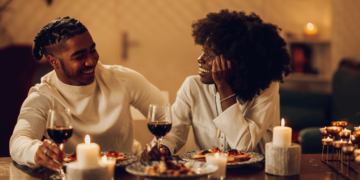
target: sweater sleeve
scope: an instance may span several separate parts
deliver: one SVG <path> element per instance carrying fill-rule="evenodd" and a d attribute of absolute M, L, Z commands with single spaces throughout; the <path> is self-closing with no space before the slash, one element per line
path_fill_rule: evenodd
<path fill-rule="evenodd" d="M 36 165 L 34 160 L 35 154 L 38 148 L 42 144 L 41 140 L 45 132 L 46 128 L 46 115 L 45 111 L 47 104 L 49 108 L 50 105 L 45 97 L 40 95 L 37 93 L 31 93 L 24 102 L 21 108 L 17 123 L 15 127 L 12 135 L 10 139 L 10 154 L 12 158 L 16 162 L 21 165 L 25 165 L 33 168 L 40 167 Z"/>
<path fill-rule="evenodd" d="M 138 73 L 134 71 L 129 71 L 128 74 L 128 81 L 126 89 L 130 96 L 130 104 L 134 106 L 137 109 L 146 117 L 147 117 L 149 105 L 152 104 L 162 104 L 167 103 L 165 98 L 162 94 L 160 90 L 148 81 L 145 77 Z"/>
<path fill-rule="evenodd" d="M 272 133 L 267 130 L 272 131 L 272 128 L 274 120 L 279 119 L 279 96 L 278 92 L 279 88 L 279 83 L 272 83 L 269 88 L 263 91 L 260 95 L 255 98 L 247 108 L 242 110 L 238 102 L 227 109 L 216 118 L 213 121 L 219 130 L 225 133 L 227 141 L 231 148 L 242 149 L 242 150 L 253 151 L 263 137 L 269 141 L 272 139 Z"/>

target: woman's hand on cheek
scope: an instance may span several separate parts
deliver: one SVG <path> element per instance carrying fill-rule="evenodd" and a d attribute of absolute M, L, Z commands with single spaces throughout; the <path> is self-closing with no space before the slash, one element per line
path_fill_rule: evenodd
<path fill-rule="evenodd" d="M 212 76 L 214 81 L 218 88 L 223 87 L 227 87 L 231 85 L 231 77 L 233 76 L 234 72 L 232 65 L 230 60 L 225 60 L 222 55 L 218 56 L 216 56 L 216 57 L 212 64 Z"/>

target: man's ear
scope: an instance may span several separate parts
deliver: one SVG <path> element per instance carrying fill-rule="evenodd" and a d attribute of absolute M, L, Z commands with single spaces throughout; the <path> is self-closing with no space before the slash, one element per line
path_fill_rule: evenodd
<path fill-rule="evenodd" d="M 51 66 L 53 66 L 54 69 L 58 69 L 60 67 L 59 60 L 59 59 L 52 55 L 48 55 L 46 56 L 47 60 Z"/>

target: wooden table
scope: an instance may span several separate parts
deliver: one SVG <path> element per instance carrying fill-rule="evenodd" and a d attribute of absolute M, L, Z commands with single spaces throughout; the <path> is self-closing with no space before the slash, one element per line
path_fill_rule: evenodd
<path fill-rule="evenodd" d="M 239 168 L 227 169 L 226 179 L 229 180 L 291 180 L 324 180 L 339 179 L 343 179 L 342 177 L 333 171 L 328 166 L 321 162 L 320 157 L 322 156 L 319 154 L 303 154 L 301 158 L 301 166 L 300 175 L 292 176 L 276 176 L 270 175 L 265 173 L 264 168 L 260 163 L 253 164 L 249 165 L 245 165 Z M 24 166 L 20 166 L 12 161 L 11 157 L 0 157 L 0 180 L 24 180 L 47 179 L 54 171 L 46 170 L 40 173 Z M 116 169 L 115 174 L 115 180 L 125 179 L 128 180 L 140 180 L 141 178 L 128 173 L 123 169 Z"/>

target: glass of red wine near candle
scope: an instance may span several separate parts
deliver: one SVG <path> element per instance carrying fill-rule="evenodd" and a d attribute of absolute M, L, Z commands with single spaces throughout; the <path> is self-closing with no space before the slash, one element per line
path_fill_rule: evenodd
<path fill-rule="evenodd" d="M 171 129 L 172 125 L 171 108 L 170 104 L 151 104 L 148 111 L 148 116 L 147 120 L 148 126 L 149 131 L 157 138 L 158 142 L 157 141 L 158 147 L 159 149 L 160 147 L 160 143 L 163 138 Z"/>
<path fill-rule="evenodd" d="M 54 143 L 56 143 L 60 150 L 63 150 L 63 145 L 66 141 L 66 140 L 70 138 L 73 132 L 73 127 L 72 127 L 70 110 L 67 108 L 54 108 L 49 110 L 47 118 L 46 130 L 48 135 Z M 66 179 L 66 175 L 61 167 L 57 173 L 50 176 L 50 179 L 56 179 L 54 180 L 61 179 Z"/>

